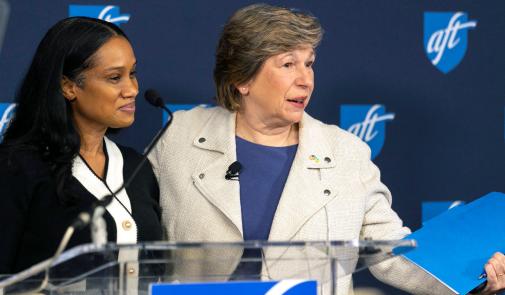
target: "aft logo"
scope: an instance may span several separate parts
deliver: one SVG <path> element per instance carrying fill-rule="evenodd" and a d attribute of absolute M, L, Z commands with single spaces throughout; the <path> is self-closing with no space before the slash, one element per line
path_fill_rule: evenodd
<path fill-rule="evenodd" d="M 373 159 L 381 152 L 385 139 L 385 123 L 394 119 L 396 114 L 392 113 L 386 113 L 385 106 L 377 104 L 373 105 L 342 105 L 340 112 L 340 127 L 356 135 L 369 145 L 372 151 L 371 159 Z"/>
<path fill-rule="evenodd" d="M 0 141 L 4 140 L 3 139 L 3 136 L 8 127 L 13 116 L 15 112 L 16 104 L 14 103 L 0 103 L 0 112 L 1 116 L 0 121 Z"/>
<path fill-rule="evenodd" d="M 105 6 L 101 5 L 69 5 L 69 16 L 83 16 L 95 18 L 104 20 L 113 23 L 118 26 L 123 23 L 128 22 L 130 18 L 130 14 L 121 14 L 119 6 L 109 5 Z"/>
<path fill-rule="evenodd" d="M 466 52 L 468 40 L 467 34 L 468 30 L 477 26 L 477 21 L 472 20 L 468 22 L 468 17 L 466 13 L 462 12 L 424 12 L 424 47 L 428 58 L 434 66 L 442 72 L 446 74 L 455 68 L 462 60 Z"/>

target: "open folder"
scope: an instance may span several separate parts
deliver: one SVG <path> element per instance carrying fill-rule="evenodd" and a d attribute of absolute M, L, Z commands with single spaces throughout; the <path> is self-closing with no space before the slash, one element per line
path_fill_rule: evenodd
<path fill-rule="evenodd" d="M 419 230 L 405 238 L 417 240 L 418 247 L 403 255 L 409 260 L 431 274 L 457 294 L 466 294 L 470 291 L 484 282 L 487 278 L 479 278 L 483 272 L 485 264 L 495 252 L 505 252 L 505 194 L 497 192 L 492 192 L 468 204 L 454 208 L 430 220 Z"/>

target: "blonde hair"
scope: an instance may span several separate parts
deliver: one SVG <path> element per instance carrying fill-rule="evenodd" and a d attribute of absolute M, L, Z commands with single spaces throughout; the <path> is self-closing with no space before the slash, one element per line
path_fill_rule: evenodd
<path fill-rule="evenodd" d="M 240 9 L 233 14 L 224 27 L 216 51 L 216 62 L 214 70 L 214 80 L 216 87 L 216 100 L 219 105 L 231 111 L 239 110 L 242 95 L 236 87 L 251 80 L 257 73 L 266 59 L 274 55 L 293 50 L 300 47 L 308 45 L 315 49 L 322 39 L 323 31 L 317 18 L 309 14 L 295 10 L 263 4 L 255 4 Z"/>

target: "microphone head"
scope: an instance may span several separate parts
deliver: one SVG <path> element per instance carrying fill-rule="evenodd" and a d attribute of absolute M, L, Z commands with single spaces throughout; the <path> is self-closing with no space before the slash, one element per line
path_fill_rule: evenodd
<path fill-rule="evenodd" d="M 226 170 L 225 179 L 228 180 L 238 180 L 239 175 L 242 167 L 241 163 L 237 161 L 235 161 L 229 166 L 227 172 Z"/>
<path fill-rule="evenodd" d="M 152 89 L 149 89 L 145 91 L 144 96 L 147 101 L 152 105 L 156 107 L 160 107 L 162 108 L 164 107 L 164 103 L 163 100 L 156 90 Z"/>
<path fill-rule="evenodd" d="M 237 161 L 234 162 L 229 166 L 228 171 L 229 171 L 233 174 L 239 173 L 242 167 L 241 163 Z"/>

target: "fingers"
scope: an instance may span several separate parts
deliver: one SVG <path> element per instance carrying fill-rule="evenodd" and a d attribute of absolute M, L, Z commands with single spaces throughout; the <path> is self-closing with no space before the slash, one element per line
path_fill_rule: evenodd
<path fill-rule="evenodd" d="M 498 280 L 504 281 L 505 277 L 503 277 L 505 274 L 505 256 L 501 253 L 495 253 L 489 261 L 488 263 L 492 265 L 496 274 Z"/>
<path fill-rule="evenodd" d="M 494 268 L 491 264 L 491 258 L 490 261 L 488 261 L 484 267 L 485 271 L 487 275 L 487 284 L 485 290 L 484 288 L 484 293 L 486 293 L 495 290 L 497 286 L 498 282 L 497 274 L 496 273 Z"/>
<path fill-rule="evenodd" d="M 485 266 L 485 270 L 487 275 L 487 279 L 488 283 L 483 293 L 492 293 L 500 291 L 505 289 L 505 256 L 501 253 L 495 253 L 489 260 Z"/>

